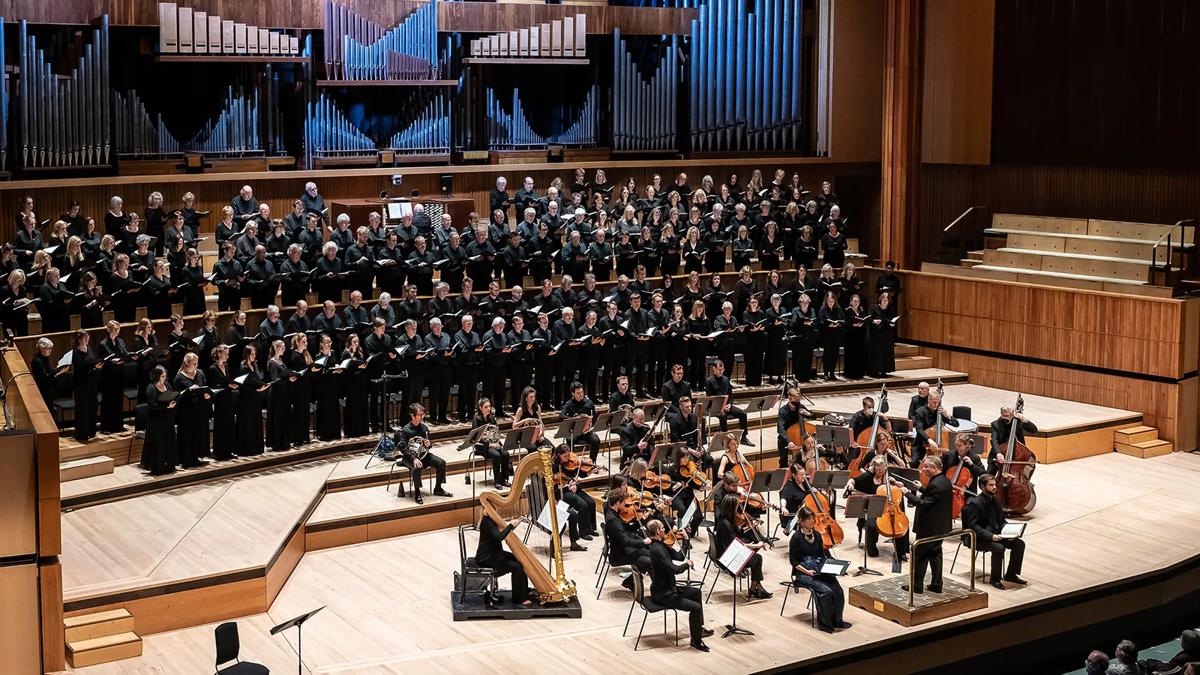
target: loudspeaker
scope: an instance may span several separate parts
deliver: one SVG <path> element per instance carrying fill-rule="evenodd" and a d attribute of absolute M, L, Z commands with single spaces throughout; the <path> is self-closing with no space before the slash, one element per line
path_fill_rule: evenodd
<path fill-rule="evenodd" d="M 453 191 L 454 176 L 451 174 L 443 174 L 439 176 L 439 183 L 441 194 L 445 196 L 451 195 Z"/>

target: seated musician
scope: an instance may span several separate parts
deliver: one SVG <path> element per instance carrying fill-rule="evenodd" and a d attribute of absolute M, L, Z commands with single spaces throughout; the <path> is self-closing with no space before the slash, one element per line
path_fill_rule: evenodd
<path fill-rule="evenodd" d="M 637 493 L 650 493 L 657 499 L 647 507 L 643 521 L 651 519 L 661 520 L 670 527 L 674 525 L 674 519 L 671 512 L 671 496 L 680 485 L 671 481 L 669 475 L 665 476 L 665 480 L 659 485 L 648 485 L 647 475 L 651 473 L 647 461 L 640 459 L 635 459 L 626 470 L 627 489 Z M 662 499 L 657 498 L 661 493 Z"/>
<path fill-rule="evenodd" d="M 970 529 L 975 533 L 977 550 L 991 552 L 991 566 L 989 582 L 993 587 L 1003 590 L 1006 586 L 1000 581 L 1005 549 L 1011 552 L 1007 573 L 1002 577 L 1004 581 L 1019 585 L 1026 585 L 1026 581 L 1020 577 L 1025 547 L 1024 541 L 1019 538 L 1001 538 L 1000 533 L 1007 522 L 1001 506 L 995 496 L 998 485 L 998 479 L 993 474 L 983 474 L 978 478 L 979 494 L 968 501 L 962 511 L 962 524 L 964 529 Z"/>
<path fill-rule="evenodd" d="M 713 459 L 704 448 L 700 447 L 700 432 L 699 421 L 692 408 L 692 402 L 690 396 L 684 396 L 679 399 L 678 411 L 668 414 L 669 437 L 672 443 L 684 443 L 687 451 L 692 455 L 693 460 L 697 462 L 703 471 L 708 472 L 715 466 Z"/>
<path fill-rule="evenodd" d="M 876 414 L 874 407 L 875 403 L 873 397 L 867 396 L 862 399 L 862 409 L 854 414 L 851 418 L 850 422 L 851 434 L 852 439 L 857 439 L 862 432 L 873 427 Z M 890 433 L 892 430 L 891 421 L 885 416 L 879 418 L 879 429 Z"/>
<path fill-rule="evenodd" d="M 571 384 L 570 390 L 571 396 L 564 404 L 561 413 L 562 420 L 583 416 L 589 417 L 585 432 L 581 435 L 576 437 L 575 442 L 586 442 L 589 447 L 590 456 L 594 463 L 598 455 L 600 447 L 600 439 L 591 428 L 596 412 L 595 407 L 591 400 L 585 395 L 583 386 L 580 382 L 576 381 Z"/>
<path fill-rule="evenodd" d="M 696 489 L 706 490 L 709 483 L 707 474 L 685 449 L 680 448 L 676 452 L 671 464 L 668 474 L 673 482 L 679 485 L 672 499 L 672 510 L 682 518 L 695 503 L 694 515 L 689 522 L 680 522 L 679 526 L 691 534 L 696 532 L 703 518 L 704 507 L 697 499 Z"/>
<path fill-rule="evenodd" d="M 847 629 L 852 626 L 842 618 L 846 597 L 835 575 L 818 573 L 823 559 L 831 557 L 829 550 L 824 547 L 821 535 L 814 529 L 815 513 L 806 507 L 800 507 L 796 515 L 799 520 L 799 525 L 789 542 L 789 562 L 792 567 L 793 584 L 798 587 L 808 588 L 813 594 L 816 609 L 818 626 L 823 632 L 833 633 L 835 629 Z"/>
<path fill-rule="evenodd" d="M 502 531 L 492 518 L 484 514 L 479 523 L 479 540 L 475 560 L 478 565 L 495 570 L 496 576 L 512 575 L 511 583 L 512 587 L 511 601 L 512 605 L 530 606 L 528 577 L 521 562 L 510 552 L 504 550 L 503 542 L 518 524 L 518 520 L 509 521 Z"/>
<path fill-rule="evenodd" d="M 1025 417 L 1023 413 L 1014 413 L 1013 408 L 1005 406 L 1000 409 L 1000 417 L 991 423 L 991 446 L 988 457 L 987 472 L 999 476 L 1003 471 L 1004 454 L 1013 428 L 1013 419 L 1021 423 L 1016 426 L 1016 440 L 1024 445 L 1026 433 L 1036 433 L 1038 429 L 1036 425 Z"/>
<path fill-rule="evenodd" d="M 580 487 L 577 482 L 578 477 L 564 467 L 572 453 L 568 444 L 560 444 L 555 449 L 553 461 L 553 473 L 560 479 L 556 488 L 556 498 L 567 503 L 570 508 L 568 530 L 571 551 L 587 551 L 586 547 L 579 543 L 579 540 L 590 541 L 596 531 L 596 515 L 595 500 Z"/>
<path fill-rule="evenodd" d="M 788 429 L 797 424 L 801 424 L 802 418 L 812 417 L 812 413 L 801 403 L 801 393 L 798 387 L 790 387 L 787 392 L 787 401 L 779 407 L 777 421 L 777 445 L 779 456 L 779 464 L 781 468 L 788 466 L 791 454 L 801 449 L 788 437 Z"/>
<path fill-rule="evenodd" d="M 969 433 L 956 433 L 954 444 L 954 451 L 944 454 L 942 458 L 946 475 L 954 485 L 956 476 L 960 473 L 959 466 L 969 473 L 971 480 L 965 487 L 968 492 L 976 492 L 975 482 L 977 478 L 985 472 L 983 463 L 974 451 L 975 441 L 974 435 Z"/>
<path fill-rule="evenodd" d="M 715 534 L 717 557 L 722 556 L 735 539 L 752 539 L 743 543 L 754 552 L 746 565 L 750 572 L 751 583 L 747 589 L 747 599 L 769 599 L 773 594 L 765 589 L 762 584 L 763 574 L 762 570 L 763 558 L 759 552 L 766 544 L 760 540 L 754 528 L 752 517 L 750 527 L 739 527 L 738 516 L 742 508 L 736 495 L 727 493 L 721 499 L 717 513 Z"/>
<path fill-rule="evenodd" d="M 916 414 L 919 409 L 927 406 L 930 391 L 930 386 L 928 382 L 921 381 L 917 387 L 917 394 L 911 397 L 907 417 L 910 421 L 915 419 Z"/>
<path fill-rule="evenodd" d="M 691 560 L 675 564 L 670 548 L 662 541 L 666 530 L 659 521 L 653 521 L 646 526 L 647 536 L 653 541 L 650 545 L 651 579 L 650 597 L 657 605 L 688 612 L 691 641 L 692 648 L 705 652 L 710 651 L 702 638 L 712 636 L 713 631 L 704 627 L 702 593 L 700 589 L 689 585 L 680 585 L 676 583 L 676 575 L 685 572 L 693 566 Z"/>
<path fill-rule="evenodd" d="M 618 430 L 622 447 L 621 466 L 626 467 L 632 460 L 641 459 L 648 462 L 653 456 L 655 443 L 651 429 L 645 420 L 645 412 L 642 408 L 633 409 L 630 421 Z"/>
<path fill-rule="evenodd" d="M 716 475 L 723 476 L 737 466 L 741 464 L 749 465 L 749 463 L 742 454 L 739 449 L 740 445 L 736 434 L 727 434 L 724 439 L 722 445 L 723 452 L 719 461 Z"/>
<path fill-rule="evenodd" d="M 629 391 L 629 381 L 627 375 L 621 375 L 616 378 L 616 390 L 610 396 L 608 400 L 609 412 L 614 412 L 626 405 L 629 410 L 635 407 L 635 401 L 633 396 Z"/>
<path fill-rule="evenodd" d="M 415 403 L 410 406 L 411 420 L 395 436 L 398 451 L 402 453 L 402 463 L 412 472 L 414 489 L 414 499 L 417 504 L 423 504 L 422 489 L 422 474 L 427 467 L 432 467 L 437 475 L 433 495 L 450 497 L 454 496 L 443 488 L 446 475 L 446 461 L 428 451 L 422 459 L 417 456 L 420 451 L 416 448 L 410 449 L 410 441 L 415 438 L 423 439 L 419 443 L 427 449 L 431 446 L 429 430 L 424 421 L 426 410 L 421 404 Z M 405 497 L 403 483 L 400 483 L 398 497 Z"/>
<path fill-rule="evenodd" d="M 522 428 L 528 426 L 537 427 L 534 443 L 525 449 L 533 451 L 541 447 L 553 447 L 553 445 L 546 437 L 541 416 L 541 405 L 537 398 L 537 390 L 531 386 L 526 386 L 522 391 L 519 403 L 514 414 L 513 428 Z"/>
<path fill-rule="evenodd" d="M 513 473 L 511 456 L 499 440 L 492 442 L 485 442 L 481 436 L 480 441 L 474 445 L 475 454 L 492 462 L 494 486 L 498 489 L 509 488 L 509 479 Z M 491 401 L 486 398 L 479 398 L 477 411 L 472 420 L 472 430 L 489 425 L 498 429 L 496 417 L 492 410 Z"/>
<path fill-rule="evenodd" d="M 724 375 L 726 365 L 718 358 L 712 366 L 712 374 L 708 379 L 705 385 L 705 393 L 709 396 L 724 396 L 725 400 L 716 417 L 719 423 L 719 430 L 726 433 L 728 426 L 728 421 L 730 417 L 737 419 L 741 432 L 741 444 L 753 447 L 748 435 L 748 422 L 746 413 L 733 405 L 734 393 L 730 379 Z"/>
<path fill-rule="evenodd" d="M 794 460 L 790 467 L 785 481 L 779 492 L 781 525 L 785 531 L 791 529 L 793 517 L 799 513 L 803 505 L 804 498 L 809 494 L 806 484 L 807 476 L 803 463 Z"/>
<path fill-rule="evenodd" d="M 747 490 L 748 483 L 741 480 L 738 475 L 732 472 L 721 473 L 721 479 L 717 484 L 712 493 L 712 500 L 715 507 L 720 505 L 726 495 L 734 495 L 741 501 L 749 494 Z M 751 518 L 760 518 L 765 512 L 764 508 L 747 503 L 742 507 Z"/>
<path fill-rule="evenodd" d="M 878 488 L 884 485 L 889 464 L 884 456 L 877 456 L 872 459 L 868 469 L 847 484 L 847 492 L 851 492 L 866 495 L 875 495 Z M 878 545 L 879 534 L 876 519 L 858 518 L 857 525 L 860 531 L 865 530 L 865 542 L 867 555 L 874 557 L 879 556 Z M 907 531 L 904 536 L 894 540 L 897 554 L 902 562 L 907 560 L 910 540 Z"/>
<path fill-rule="evenodd" d="M 651 540 L 641 532 L 642 526 L 637 518 L 625 522 L 620 516 L 619 508 L 624 501 L 628 493 L 625 488 L 609 489 L 607 496 L 604 518 L 604 532 L 608 546 L 609 564 L 614 567 L 629 565 L 644 574 L 650 570 L 649 548 Z M 622 584 L 628 589 L 633 590 L 632 579 L 627 577 Z"/>
<path fill-rule="evenodd" d="M 670 379 L 663 383 L 660 394 L 660 398 L 670 406 L 671 411 L 677 410 L 680 398 L 685 397 L 690 397 L 691 391 L 691 385 L 683 379 L 684 369 L 682 364 L 677 363 L 672 366 Z"/>
<path fill-rule="evenodd" d="M 942 407 L 941 396 L 935 392 L 930 394 L 926 405 L 916 411 L 912 422 L 915 436 L 912 448 L 912 461 L 914 466 L 919 466 L 922 460 L 927 452 L 940 453 L 940 438 L 934 438 L 939 417 L 943 427 L 950 427 L 957 428 L 959 422 Z"/>

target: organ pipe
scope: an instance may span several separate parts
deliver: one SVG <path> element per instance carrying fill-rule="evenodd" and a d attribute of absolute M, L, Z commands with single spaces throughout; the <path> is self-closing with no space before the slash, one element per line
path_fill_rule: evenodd
<path fill-rule="evenodd" d="M 676 120 L 679 64 L 676 37 L 672 36 L 653 73 L 649 78 L 643 78 L 638 71 L 638 66 L 630 54 L 628 42 L 621 36 L 619 29 L 614 29 L 613 61 L 614 65 L 613 104 L 613 148 L 619 150 L 671 150 L 676 148 Z"/>
<path fill-rule="evenodd" d="M 327 78 L 348 80 L 392 80 L 437 79 L 439 70 L 439 53 L 436 3 L 432 1 L 423 4 L 392 28 L 386 29 L 332 0 L 324 0 L 324 49 Z"/>

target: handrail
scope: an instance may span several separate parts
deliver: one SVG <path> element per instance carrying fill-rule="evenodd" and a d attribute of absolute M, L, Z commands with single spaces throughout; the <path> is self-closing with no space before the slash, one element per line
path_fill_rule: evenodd
<path fill-rule="evenodd" d="M 966 535 L 970 537 L 971 560 L 970 591 L 975 592 L 976 535 L 973 530 L 961 528 L 942 535 L 920 538 L 914 541 L 911 546 L 912 554 L 912 561 L 916 561 L 918 548 L 921 544 L 949 539 Z M 909 593 L 908 606 L 912 608 L 914 604 L 915 574 L 915 564 L 910 564 L 908 589 Z"/>
<path fill-rule="evenodd" d="M 1187 219 L 1178 221 L 1159 238 L 1152 246 L 1152 252 L 1151 269 L 1158 269 L 1157 255 L 1159 246 L 1166 241 L 1168 250 L 1166 256 L 1165 270 L 1170 272 L 1171 262 L 1171 248 L 1172 250 L 1171 238 L 1176 230 L 1180 230 L 1181 242 L 1183 244 L 1183 230 L 1185 226 L 1197 227 L 1197 219 Z"/>
<path fill-rule="evenodd" d="M 988 208 L 988 205 L 978 205 L 976 206 L 971 206 L 947 226 L 943 229 L 943 233 L 947 233 L 953 228 L 969 214 L 976 209 Z"/>

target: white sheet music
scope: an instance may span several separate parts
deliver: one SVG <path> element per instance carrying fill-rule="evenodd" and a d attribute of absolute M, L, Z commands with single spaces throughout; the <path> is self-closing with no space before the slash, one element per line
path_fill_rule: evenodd
<path fill-rule="evenodd" d="M 568 525 L 568 520 L 570 513 L 570 507 L 563 501 L 556 501 L 557 523 L 559 527 L 559 535 Z M 552 532 L 553 530 L 550 520 L 549 501 L 543 507 L 537 519 L 538 525 L 548 532 Z"/>
<path fill-rule="evenodd" d="M 72 361 L 72 354 L 74 350 L 68 350 L 57 363 L 57 367 L 61 367 L 70 366 Z"/>
<path fill-rule="evenodd" d="M 1007 523 L 1002 529 L 999 535 L 1001 539 L 1014 539 L 1022 537 L 1026 527 L 1026 523 Z"/>
<path fill-rule="evenodd" d="M 740 539 L 734 539 L 730 545 L 721 555 L 719 559 L 719 563 L 728 570 L 736 574 L 740 574 L 742 570 L 754 553 Z"/>
<path fill-rule="evenodd" d="M 692 523 L 699 505 L 697 500 L 694 498 L 692 502 L 684 513 L 679 522 L 681 526 L 687 526 L 688 524 Z"/>

